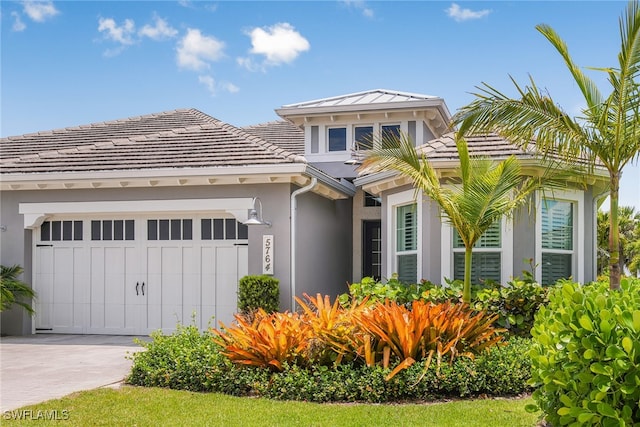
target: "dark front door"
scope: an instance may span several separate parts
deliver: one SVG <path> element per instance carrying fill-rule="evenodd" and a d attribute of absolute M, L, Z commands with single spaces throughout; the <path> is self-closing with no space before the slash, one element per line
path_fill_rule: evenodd
<path fill-rule="evenodd" d="M 381 220 L 367 220 L 363 222 L 363 277 L 372 277 L 377 280 L 380 280 L 381 276 L 382 258 L 382 247 L 381 224 Z"/>

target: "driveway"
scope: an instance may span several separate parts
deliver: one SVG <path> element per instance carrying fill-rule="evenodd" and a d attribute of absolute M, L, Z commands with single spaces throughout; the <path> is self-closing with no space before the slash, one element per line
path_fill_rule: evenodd
<path fill-rule="evenodd" d="M 14 337 L 4 337 L 0 339 L 0 412 L 14 409 L 67 395 L 73 392 L 101 387 L 121 382 L 129 372 L 132 362 L 124 357 L 129 353 L 138 351 L 143 348 L 133 342 L 134 337 L 128 336 L 37 334 L 32 336 Z"/>

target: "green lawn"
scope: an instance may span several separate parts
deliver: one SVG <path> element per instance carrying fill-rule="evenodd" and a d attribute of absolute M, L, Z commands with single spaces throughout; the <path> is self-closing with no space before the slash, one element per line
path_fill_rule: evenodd
<path fill-rule="evenodd" d="M 8 413 L 3 414 L 2 425 L 128 426 L 350 426 L 436 426 L 440 427 L 481 426 L 491 426 L 530 427 L 536 424 L 539 415 L 525 412 L 524 407 L 533 399 L 495 399 L 465 400 L 428 404 L 373 405 L 369 404 L 320 404 L 276 401 L 254 398 L 239 398 L 213 393 L 196 393 L 163 389 L 125 386 L 119 389 L 98 389 L 74 394 L 67 397 L 23 408 L 12 413 L 33 418 L 40 417 L 38 421 L 33 420 L 11 421 Z M 41 418 L 56 417 L 69 419 L 62 421 L 48 421 Z"/>

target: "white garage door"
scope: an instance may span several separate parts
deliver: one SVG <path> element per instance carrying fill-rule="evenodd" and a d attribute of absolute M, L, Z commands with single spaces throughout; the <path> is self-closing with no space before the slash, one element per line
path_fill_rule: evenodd
<path fill-rule="evenodd" d="M 167 333 L 175 330 L 177 324 L 195 324 L 202 329 L 217 325 L 218 321 L 229 323 L 237 309 L 237 285 L 240 278 L 248 273 L 247 227 L 230 217 L 174 216 L 153 217 L 139 216 L 135 217 L 85 218 L 51 218 L 34 231 L 35 249 L 35 265 L 34 287 L 38 295 L 36 302 L 36 332 L 101 334 L 147 334 L 160 328 Z"/>

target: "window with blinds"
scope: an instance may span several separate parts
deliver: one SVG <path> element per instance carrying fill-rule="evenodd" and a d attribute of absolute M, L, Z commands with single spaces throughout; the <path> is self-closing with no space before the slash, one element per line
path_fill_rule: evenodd
<path fill-rule="evenodd" d="M 541 222 L 542 236 L 541 240 L 542 252 L 542 257 L 541 261 L 542 267 L 542 284 L 548 285 L 554 283 L 558 280 L 564 278 L 568 278 L 572 276 L 572 271 L 574 252 L 574 209 L 573 202 L 543 199 L 542 203 Z"/>
<path fill-rule="evenodd" d="M 474 245 L 472 258 L 471 283 L 478 284 L 487 281 L 487 280 L 501 282 L 502 225 L 501 221 L 497 221 L 482 235 Z M 456 229 L 454 227 L 453 232 L 453 276 L 455 280 L 464 280 L 464 258 L 465 246 Z"/>
<path fill-rule="evenodd" d="M 397 273 L 401 282 L 410 283 L 416 283 L 418 274 L 417 267 L 417 236 L 418 230 L 417 221 L 417 205 L 415 203 L 407 205 L 396 207 L 396 248 Z"/>

